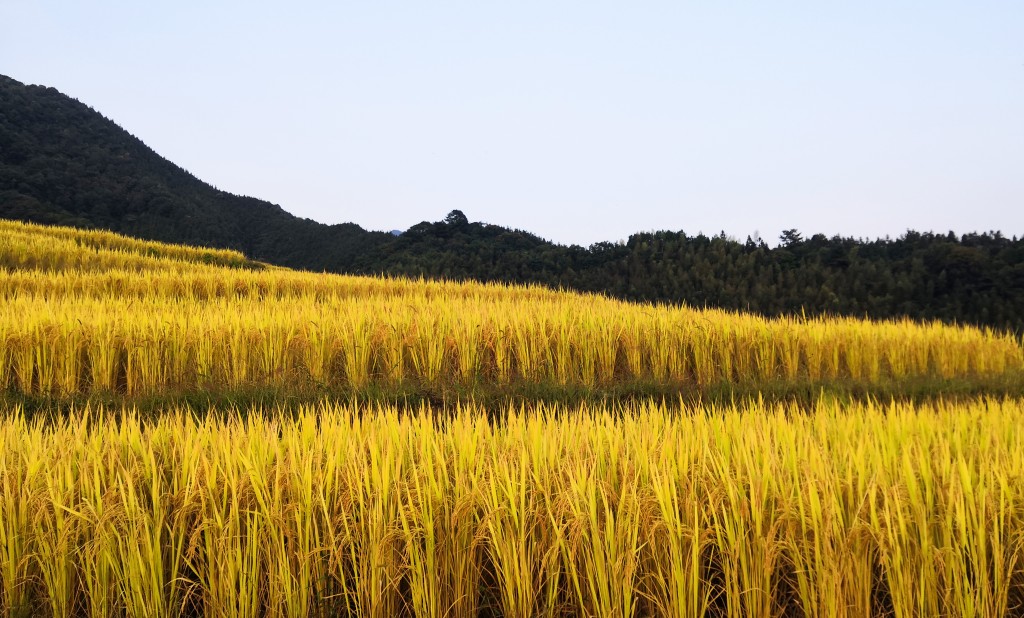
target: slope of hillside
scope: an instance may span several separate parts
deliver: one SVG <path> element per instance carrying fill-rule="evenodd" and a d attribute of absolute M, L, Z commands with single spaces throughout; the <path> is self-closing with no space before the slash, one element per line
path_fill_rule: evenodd
<path fill-rule="evenodd" d="M 152 151 L 145 144 L 87 106 L 50 88 L 29 86 L 0 75 L 0 218 L 108 229 L 143 238 L 241 250 L 254 259 L 295 268 L 353 274 L 380 274 L 540 284 L 601 293 L 629 300 L 688 304 L 754 312 L 764 315 L 834 314 L 880 318 L 910 317 L 1024 330 L 1024 241 L 993 234 L 907 234 L 897 239 L 866 241 L 817 235 L 806 239 L 792 229 L 781 246 L 772 249 L 763 243 L 673 232 L 635 234 L 625 243 L 600 243 L 588 248 L 556 245 L 527 232 L 472 222 L 456 210 L 443 221 L 419 223 L 400 235 L 367 231 L 352 223 L 330 226 L 296 217 L 268 202 L 218 191 Z"/>
<path fill-rule="evenodd" d="M 363 250 L 363 245 L 387 234 L 370 233 L 352 224 L 327 226 L 292 216 L 275 204 L 218 191 L 155 153 L 139 140 L 87 106 L 50 88 L 24 85 L 0 75 L 0 217 L 108 229 L 148 239 L 238 249 L 255 258 L 292 266 L 311 266 L 303 257 L 312 253 L 320 255 L 323 264 L 346 265 Z"/>

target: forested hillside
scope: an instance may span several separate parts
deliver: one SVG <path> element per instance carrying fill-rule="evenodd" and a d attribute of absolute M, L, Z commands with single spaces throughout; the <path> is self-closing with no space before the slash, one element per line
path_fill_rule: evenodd
<path fill-rule="evenodd" d="M 0 217 L 38 222 L 104 228 L 148 239 L 239 249 L 251 257 L 291 266 L 342 268 L 386 234 L 368 232 L 353 224 L 327 226 L 289 214 L 278 206 L 253 198 L 237 196 L 215 189 L 152 151 L 145 144 L 91 108 L 50 88 L 25 85 L 0 75 Z"/>
<path fill-rule="evenodd" d="M 957 235 L 908 232 L 897 239 L 867 240 L 816 235 L 805 238 L 791 229 L 774 249 L 763 242 L 669 232 L 634 234 L 624 243 L 600 243 L 587 247 L 558 245 L 523 231 L 469 221 L 463 213 L 454 210 L 442 222 L 417 224 L 399 236 L 365 230 L 354 223 L 330 226 L 294 216 L 270 203 L 217 190 L 152 151 L 145 144 L 91 108 L 51 88 L 29 86 L 0 75 L 0 218 L 109 229 L 149 239 L 237 249 L 256 259 L 291 267 L 346 273 L 383 273 L 491 281 L 534 282 L 586 291 L 600 291 L 620 298 L 748 310 L 768 315 L 806 312 L 878 317 L 909 316 L 1024 330 L 1024 241 L 1010 236 L 1016 232 Z"/>
<path fill-rule="evenodd" d="M 957 236 L 909 232 L 899 238 L 868 241 L 818 235 L 805 240 L 795 231 L 788 232 L 780 245 L 772 249 L 762 241 L 739 242 L 723 236 L 690 236 L 683 232 L 634 233 L 626 243 L 600 243 L 587 248 L 558 246 L 485 224 L 443 223 L 418 225 L 390 243 L 395 247 L 369 269 L 404 274 L 542 283 L 586 291 L 601 291 L 621 298 L 748 310 L 768 315 L 792 313 L 829 313 L 880 318 L 903 316 L 990 325 L 1020 330 L 1024 325 L 1024 240 L 1007 238 L 998 233 Z"/>

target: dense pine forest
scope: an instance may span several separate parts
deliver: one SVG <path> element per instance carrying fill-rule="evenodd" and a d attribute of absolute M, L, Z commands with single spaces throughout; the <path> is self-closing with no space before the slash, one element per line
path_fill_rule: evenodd
<path fill-rule="evenodd" d="M 898 238 L 869 240 L 816 235 L 788 229 L 774 248 L 759 239 L 738 239 L 670 231 L 634 234 L 624 242 L 594 244 L 588 247 L 558 245 L 527 232 L 472 221 L 456 210 L 440 221 L 419 223 L 399 235 L 364 230 L 356 224 L 326 225 L 293 216 L 275 204 L 222 192 L 159 156 L 139 140 L 91 108 L 51 88 L 29 86 L 0 75 L 0 218 L 109 229 L 149 239 L 237 249 L 258 260 L 302 269 L 361 274 L 392 274 L 490 281 L 532 282 L 584 291 L 599 291 L 623 299 L 740 309 L 768 315 L 803 313 L 932 319 L 1024 331 L 1024 239 L 995 232 L 966 234 L 906 232 Z"/>

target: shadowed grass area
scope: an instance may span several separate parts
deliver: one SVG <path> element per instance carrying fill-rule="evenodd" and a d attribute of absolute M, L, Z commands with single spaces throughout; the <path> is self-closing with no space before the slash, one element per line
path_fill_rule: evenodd
<path fill-rule="evenodd" d="M 497 414 L 511 406 L 531 406 L 539 403 L 572 406 L 584 404 L 615 406 L 660 400 L 669 410 L 700 405 L 742 404 L 751 402 L 788 403 L 810 408 L 823 400 L 846 404 L 876 401 L 923 403 L 939 400 L 968 402 L 982 397 L 1024 397 L 1024 373 L 983 378 L 922 378 L 866 384 L 849 381 L 803 382 L 774 381 L 757 385 L 722 382 L 702 388 L 697 386 L 669 386 L 653 382 L 640 382 L 591 388 L 543 382 L 518 382 L 502 386 L 479 384 L 475 386 L 407 383 L 393 386 L 371 384 L 356 392 L 350 389 L 253 387 L 236 389 L 166 392 L 132 396 L 111 392 L 68 396 L 25 395 L 11 389 L 0 395 L 0 404 L 9 408 L 17 406 L 29 416 L 40 414 L 57 415 L 85 407 L 130 408 L 144 416 L 156 415 L 166 408 L 186 408 L 203 415 L 209 409 L 225 410 L 272 409 L 283 413 L 320 402 L 358 403 L 363 406 L 386 405 L 400 409 L 417 410 L 426 405 L 442 410 L 470 404 Z"/>

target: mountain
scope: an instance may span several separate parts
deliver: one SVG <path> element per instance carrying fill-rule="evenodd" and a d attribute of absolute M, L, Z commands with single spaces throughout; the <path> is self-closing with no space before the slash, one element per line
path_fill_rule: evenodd
<path fill-rule="evenodd" d="M 787 230 L 779 247 L 771 248 L 761 241 L 740 242 L 724 236 L 689 236 L 682 231 L 635 234 L 621 243 L 598 243 L 588 248 L 558 245 L 527 232 L 472 221 L 456 210 L 440 221 L 420 223 L 399 234 L 368 231 L 355 224 L 326 225 L 294 216 L 273 203 L 220 191 L 158 155 L 138 139 L 90 107 L 51 88 L 28 85 L 0 75 L 0 218 L 108 229 L 146 239 L 237 249 L 257 260 L 302 269 L 363 274 L 387 274 L 544 284 L 585 291 L 597 291 L 632 300 L 714 306 L 766 314 L 830 313 L 884 318 L 902 316 L 969 323 L 1024 331 L 1024 240 L 993 233 L 961 235 L 908 232 L 897 239 L 862 240 L 816 235 L 806 239 L 795 230 Z"/>
<path fill-rule="evenodd" d="M 252 257 L 295 267 L 345 268 L 363 250 L 385 236 L 350 224 L 327 226 L 288 214 L 278 205 L 217 190 L 152 151 L 144 143 L 87 106 L 50 88 L 26 85 L 0 75 L 0 217 L 108 229 L 148 239 L 239 249 Z M 311 263 L 306 256 L 317 255 L 320 263 Z"/>

